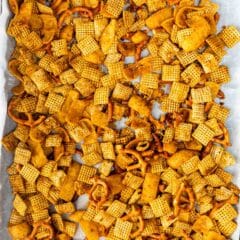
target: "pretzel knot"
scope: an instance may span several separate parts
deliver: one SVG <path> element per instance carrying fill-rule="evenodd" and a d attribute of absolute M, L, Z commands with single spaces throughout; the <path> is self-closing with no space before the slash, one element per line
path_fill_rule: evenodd
<path fill-rule="evenodd" d="M 32 113 L 20 113 L 26 115 L 22 119 L 19 112 L 16 111 L 16 107 L 19 102 L 17 101 L 20 100 L 16 98 L 12 98 L 9 103 L 7 112 L 8 112 L 9 117 L 17 123 L 27 126 L 32 127 L 39 125 L 46 117 L 42 115 L 40 116 L 35 120 Z M 18 114 L 19 116 L 16 115 Z"/>
<path fill-rule="evenodd" d="M 154 234 L 150 235 L 151 240 L 152 239 L 163 240 L 167 240 L 168 239 L 165 233 L 160 233 L 162 234 Z"/>
<path fill-rule="evenodd" d="M 78 6 L 79 7 L 75 7 L 69 10 L 69 9 L 67 10 L 59 17 L 58 22 L 58 27 L 61 27 L 63 24 L 66 18 L 73 14 L 78 13 L 84 16 L 85 17 L 89 17 L 92 21 L 93 19 L 93 12 L 87 8 L 86 7 L 82 7 Z"/>
<path fill-rule="evenodd" d="M 91 180 L 93 184 L 93 185 L 89 192 L 89 199 L 91 203 L 99 209 L 106 201 L 109 194 L 109 190 L 107 184 L 102 179 L 96 178 L 92 178 Z M 98 186 L 102 186 L 104 190 L 103 191 L 104 194 L 99 199 L 94 195 L 94 191 L 96 190 Z"/>
<path fill-rule="evenodd" d="M 138 163 L 127 167 L 127 171 L 129 171 L 140 168 L 141 171 L 143 175 L 145 175 L 147 166 L 147 164 L 143 159 L 142 157 L 137 151 L 129 149 L 124 149 L 121 151 L 127 154 L 131 154 L 132 155 L 137 159 Z"/>
<path fill-rule="evenodd" d="M 137 230 L 135 232 L 131 233 L 131 238 L 135 239 L 137 237 L 143 232 L 144 228 L 144 221 L 140 210 L 135 208 L 135 206 L 132 206 L 132 208 L 130 212 L 126 215 L 123 218 L 122 216 L 122 220 L 126 221 L 130 219 L 133 220 L 137 219 L 138 223 L 139 221 L 139 226 Z"/>
<path fill-rule="evenodd" d="M 46 220 L 40 221 L 36 223 L 33 224 L 33 229 L 31 233 L 26 239 L 27 240 L 32 240 L 36 239 L 35 236 L 37 234 L 38 230 L 40 227 L 44 227 L 44 228 L 48 229 L 49 233 L 49 236 L 46 238 L 44 239 L 50 240 L 54 238 L 54 234 L 53 227 L 49 224 L 50 218 L 49 218 Z"/>
<path fill-rule="evenodd" d="M 193 190 L 190 188 L 185 187 L 185 185 L 183 182 L 180 186 L 179 190 L 177 192 L 175 197 L 173 201 L 174 211 L 174 216 L 178 216 L 179 213 L 181 209 L 184 209 L 190 211 L 193 209 L 194 205 L 195 198 L 194 195 Z"/>

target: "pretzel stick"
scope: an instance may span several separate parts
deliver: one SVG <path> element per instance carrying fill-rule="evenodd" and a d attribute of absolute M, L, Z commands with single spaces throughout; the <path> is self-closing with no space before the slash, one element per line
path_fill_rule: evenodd
<path fill-rule="evenodd" d="M 113 111 L 113 104 L 110 100 L 108 103 L 108 121 L 111 122 L 112 121 Z"/>
<path fill-rule="evenodd" d="M 209 112 L 213 104 L 213 102 L 210 102 L 206 103 L 204 111 L 207 113 L 208 112 Z"/>
<path fill-rule="evenodd" d="M 213 146 L 213 142 L 211 140 L 207 145 L 202 153 L 202 157 L 204 157 L 209 154 Z"/>

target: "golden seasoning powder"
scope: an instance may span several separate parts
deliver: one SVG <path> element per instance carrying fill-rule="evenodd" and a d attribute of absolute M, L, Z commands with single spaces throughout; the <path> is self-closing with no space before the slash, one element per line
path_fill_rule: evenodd
<path fill-rule="evenodd" d="M 229 239 L 237 227 L 235 220 L 238 214 L 235 207 L 239 200 L 240 189 L 231 182 L 233 176 L 223 169 L 235 163 L 234 157 L 225 149 L 231 145 L 228 130 L 225 125 L 230 110 L 214 101 L 218 98 L 224 99 L 224 94 L 221 90 L 222 85 L 230 81 L 229 69 L 220 63 L 228 47 L 234 47 L 240 40 L 240 33 L 235 26 L 225 26 L 220 33 L 215 32 L 218 21 L 218 5 L 207 0 L 195 6 L 192 0 L 135 0 L 131 1 L 115 0 L 81 0 L 41 2 L 25 0 L 8 2 L 13 16 L 6 32 L 15 39 L 16 45 L 8 65 L 9 72 L 19 81 L 8 104 L 8 115 L 18 126 L 3 138 L 2 143 L 6 150 L 14 154 L 13 161 L 7 170 L 13 195 L 13 207 L 7 228 L 12 239 L 73 239 L 79 224 L 89 240 L 98 240 L 100 236 L 105 236 L 107 240 L 146 240 L 151 239 L 220 240 Z M 78 210 L 75 201 L 81 194 L 88 194 L 89 200 L 86 210 Z M 158 120 L 152 114 L 153 103 L 158 102 L 163 113 Z M 116 128 L 116 120 L 126 119 L 125 129 Z M 81 164 L 75 160 L 76 154 L 82 158 Z"/>

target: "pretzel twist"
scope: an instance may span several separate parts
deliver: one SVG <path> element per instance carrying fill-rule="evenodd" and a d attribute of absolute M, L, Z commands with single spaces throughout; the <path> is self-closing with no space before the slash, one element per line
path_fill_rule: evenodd
<path fill-rule="evenodd" d="M 53 227 L 49 224 L 50 218 L 46 219 L 48 220 L 40 221 L 38 222 L 33 224 L 33 229 L 31 233 L 26 239 L 27 240 L 34 240 L 35 238 L 36 233 L 37 235 L 38 228 L 43 227 L 48 229 L 49 231 L 49 236 L 46 238 L 44 239 L 50 240 L 54 238 L 54 234 Z"/>
<path fill-rule="evenodd" d="M 85 7 L 83 7 L 77 6 L 79 7 L 75 7 L 71 9 L 69 9 L 62 13 L 63 14 L 59 17 L 58 22 L 58 27 L 61 27 L 63 24 L 66 18 L 75 13 L 78 13 L 84 16 L 89 17 L 92 21 L 93 19 L 93 12 L 89 9 Z"/>
<path fill-rule="evenodd" d="M 17 99 L 12 98 L 9 103 L 7 111 L 10 118 L 17 123 L 27 126 L 32 127 L 39 125 L 42 121 L 44 121 L 46 117 L 42 115 L 36 120 L 33 119 L 33 117 L 32 113 L 24 113 L 27 118 L 28 119 L 22 119 L 14 114 L 17 103 Z"/>
<path fill-rule="evenodd" d="M 132 155 L 137 159 L 138 163 L 127 167 L 127 171 L 129 171 L 140 168 L 141 171 L 143 175 L 145 175 L 147 166 L 147 164 L 143 159 L 142 157 L 137 151 L 129 149 L 124 149 L 121 151 L 127 154 L 131 154 Z"/>
<path fill-rule="evenodd" d="M 131 238 L 135 239 L 137 237 L 143 232 L 144 228 L 145 224 L 144 226 L 144 221 L 140 210 L 135 208 L 135 206 L 133 205 L 131 210 L 128 214 L 123 217 L 122 216 L 122 220 L 126 221 L 130 219 L 135 219 L 136 217 L 139 222 L 139 227 L 135 232 L 131 233 Z"/>
<path fill-rule="evenodd" d="M 107 198 L 109 194 L 109 190 L 107 184 L 102 179 L 96 178 L 92 178 L 91 180 L 93 184 L 93 185 L 89 192 L 89 199 L 91 203 L 92 204 L 97 207 L 98 210 L 107 200 Z M 100 200 L 95 197 L 93 193 L 95 193 L 94 192 L 98 186 L 102 186 L 104 189 L 104 194 L 105 195 L 101 196 Z"/>
<path fill-rule="evenodd" d="M 179 190 L 178 190 L 174 199 L 173 202 L 174 212 L 174 216 L 177 217 L 181 209 L 186 209 L 184 210 L 191 211 L 194 207 L 195 198 L 194 195 L 193 190 L 190 188 L 186 188 L 184 183 L 183 182 L 180 186 Z M 181 207 L 181 203 L 183 203 L 187 205 L 185 208 Z M 188 198 L 185 198 L 185 197 L 181 195 L 183 195 L 183 193 L 186 193 Z"/>

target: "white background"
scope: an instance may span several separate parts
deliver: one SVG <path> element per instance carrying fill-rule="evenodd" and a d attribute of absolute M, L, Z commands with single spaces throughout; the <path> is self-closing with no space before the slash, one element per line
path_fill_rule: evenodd
<path fill-rule="evenodd" d="M 222 88 L 226 95 L 225 105 L 231 109 L 231 114 L 228 120 L 227 125 L 231 133 L 232 147 L 228 150 L 237 158 L 237 164 L 229 169 L 234 175 L 234 182 L 240 186 L 240 109 L 240 43 L 238 45 L 228 51 L 228 55 L 224 58 L 223 63 L 229 67 L 232 80 L 231 82 Z M 12 129 L 14 125 L 11 123 L 6 115 L 7 100 L 10 96 L 10 90 L 14 83 L 14 80 L 7 73 L 6 67 L 12 48 L 13 45 L 7 36 L 5 31 L 8 23 L 10 14 L 7 5 L 7 0 L 2 0 L 2 12 L 0 18 L 0 138 Z M 10 239 L 6 230 L 7 222 L 11 206 L 11 200 L 12 198 L 6 173 L 6 167 L 11 163 L 11 155 L 6 153 L 1 147 L 0 156 L 0 232 L 0 240 L 6 240 Z M 224 26 L 233 24 L 240 29 L 240 0 L 214 0 L 221 6 L 219 11 L 220 15 L 219 30 Z M 238 229 L 232 237 L 232 240 L 240 240 L 240 217 L 238 217 Z M 75 239 L 80 240 L 85 239 L 79 230 Z"/>

